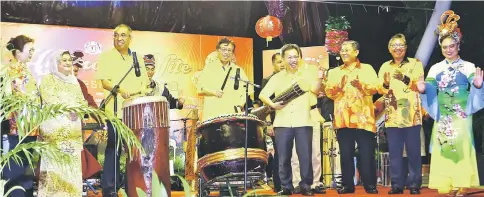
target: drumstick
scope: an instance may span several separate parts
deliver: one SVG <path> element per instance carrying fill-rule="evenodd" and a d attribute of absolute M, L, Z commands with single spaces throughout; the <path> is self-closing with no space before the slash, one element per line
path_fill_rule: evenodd
<path fill-rule="evenodd" d="M 232 67 L 230 67 L 228 72 L 226 76 L 222 85 L 221 90 L 223 91 L 227 81 L 232 69 Z"/>
<path fill-rule="evenodd" d="M 128 96 L 134 96 L 142 93 L 140 90 L 139 92 L 133 93 Z"/>

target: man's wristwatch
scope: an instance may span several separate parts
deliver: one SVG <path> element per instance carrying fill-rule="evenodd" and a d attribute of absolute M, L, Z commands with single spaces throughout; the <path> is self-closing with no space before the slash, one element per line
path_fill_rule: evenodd
<path fill-rule="evenodd" d="M 407 76 L 405 74 L 402 80 L 403 83 L 407 85 L 409 85 L 410 82 L 410 78 Z"/>

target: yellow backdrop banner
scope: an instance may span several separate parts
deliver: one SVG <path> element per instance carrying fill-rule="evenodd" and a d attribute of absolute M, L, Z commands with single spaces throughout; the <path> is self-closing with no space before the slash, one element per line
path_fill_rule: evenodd
<path fill-rule="evenodd" d="M 152 53 L 155 57 L 157 67 L 161 66 L 163 76 L 172 95 L 177 96 L 183 89 L 183 95 L 186 99 L 184 110 L 170 110 L 170 119 L 174 120 L 187 117 L 196 118 L 198 113 L 197 109 L 201 109 L 201 98 L 197 96 L 195 85 L 196 79 L 196 73 L 203 69 L 206 56 L 216 50 L 216 43 L 225 36 L 217 36 L 141 31 L 133 31 L 133 36 L 130 48 L 140 56 Z M 79 72 L 79 78 L 84 81 L 98 105 L 103 100 L 103 93 L 101 85 L 94 79 L 94 75 L 97 70 L 97 60 L 101 52 L 113 49 L 113 29 L 82 28 L 74 27 L 27 24 L 1 22 L 1 46 L 5 47 L 6 43 L 15 36 L 23 34 L 35 39 L 35 53 L 29 67 L 35 78 L 45 74 L 47 66 L 42 59 L 58 49 L 65 49 L 71 51 L 83 51 L 84 67 Z M 237 64 L 243 68 L 251 81 L 253 81 L 253 42 L 251 38 L 227 37 L 235 42 L 236 46 L 235 56 Z M 181 132 L 184 123 L 180 121 L 171 121 L 170 131 L 172 139 L 177 140 L 177 145 L 181 145 L 183 132 Z M 194 129 L 196 121 L 189 121 L 187 129 Z"/>

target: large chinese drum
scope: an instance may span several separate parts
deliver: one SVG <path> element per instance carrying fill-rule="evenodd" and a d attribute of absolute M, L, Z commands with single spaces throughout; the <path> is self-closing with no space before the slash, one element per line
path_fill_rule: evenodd
<path fill-rule="evenodd" d="M 243 114 L 228 114 L 204 121 L 197 127 L 197 131 L 200 136 L 198 148 L 198 167 L 202 176 L 208 183 L 212 183 L 226 179 L 242 181 L 244 176 L 245 138 L 246 131 L 245 126 L 247 121 L 248 142 L 247 149 L 247 171 L 252 179 L 247 181 L 254 181 L 261 178 L 265 175 L 265 170 L 267 163 L 268 156 L 266 151 L 265 138 L 263 131 L 265 123 L 253 115 L 246 116 Z M 262 177 L 252 176 L 256 174 L 263 175 Z"/>

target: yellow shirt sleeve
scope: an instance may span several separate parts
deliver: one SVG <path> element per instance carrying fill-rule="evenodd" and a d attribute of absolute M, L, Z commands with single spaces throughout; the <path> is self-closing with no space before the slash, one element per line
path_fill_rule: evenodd
<path fill-rule="evenodd" d="M 380 68 L 378 74 L 378 92 L 383 95 L 388 94 L 388 90 L 383 87 L 384 81 L 384 76 L 386 72 L 389 72 L 389 66 L 388 62 L 385 62 Z"/>
<path fill-rule="evenodd" d="M 198 82 L 197 85 L 197 89 L 198 93 L 202 93 L 203 91 L 203 89 L 211 89 L 210 84 L 211 73 L 213 73 L 209 70 L 211 70 L 211 66 L 209 65 L 205 65 L 205 66 L 202 70 L 199 76 Z"/>
<path fill-rule="evenodd" d="M 111 75 L 113 72 L 111 68 L 111 63 L 110 63 L 108 55 L 106 53 L 102 53 L 104 54 L 101 54 L 98 60 L 96 75 L 96 79 L 99 80 L 112 80 L 112 75 Z"/>
<path fill-rule="evenodd" d="M 265 86 L 261 91 L 260 94 L 259 99 L 260 97 L 260 96 L 264 96 L 268 98 L 273 94 L 275 93 L 275 89 L 278 82 L 277 77 L 278 79 L 278 73 L 270 78 L 268 82 Z"/>
<path fill-rule="evenodd" d="M 362 64 L 362 66 L 364 66 L 363 72 L 361 73 L 363 77 L 363 82 L 362 80 L 363 86 L 363 91 L 365 95 L 372 95 L 377 93 L 378 91 L 379 84 L 378 81 L 378 77 L 372 66 L 367 64 Z"/>

